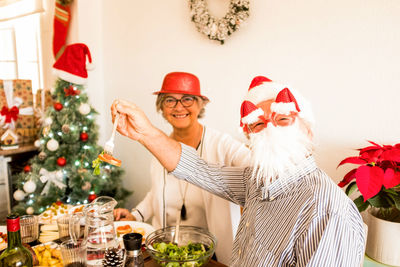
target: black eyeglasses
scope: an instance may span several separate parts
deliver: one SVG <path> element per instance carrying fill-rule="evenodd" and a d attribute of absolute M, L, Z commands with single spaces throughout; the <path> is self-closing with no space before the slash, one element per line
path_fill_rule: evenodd
<path fill-rule="evenodd" d="M 181 103 L 183 107 L 188 107 L 192 106 L 194 102 L 197 99 L 193 96 L 184 96 L 180 99 L 177 99 L 171 96 L 169 96 L 164 99 L 163 104 L 166 107 L 170 108 L 174 108 L 176 107 L 178 102 L 180 102 Z"/>

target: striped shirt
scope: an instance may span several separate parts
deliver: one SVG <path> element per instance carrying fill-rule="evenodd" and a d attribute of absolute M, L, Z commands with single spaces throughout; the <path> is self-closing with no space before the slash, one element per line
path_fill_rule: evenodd
<path fill-rule="evenodd" d="M 288 177 L 278 179 L 265 188 L 257 185 L 255 179 L 251 178 L 252 168 L 223 167 L 213 164 L 207 164 L 204 160 L 200 159 L 194 149 L 182 144 L 182 153 L 177 168 L 171 173 L 176 177 L 185 180 L 213 193 L 236 203 L 244 207 L 238 230 L 234 243 L 230 266 L 244 267 L 263 266 L 296 266 L 337 267 L 341 266 L 350 267 L 359 267 L 364 256 L 365 242 L 365 235 L 361 216 L 353 202 L 344 193 L 324 172 L 317 168 L 313 157 L 309 157 L 299 164 L 297 171 Z"/>

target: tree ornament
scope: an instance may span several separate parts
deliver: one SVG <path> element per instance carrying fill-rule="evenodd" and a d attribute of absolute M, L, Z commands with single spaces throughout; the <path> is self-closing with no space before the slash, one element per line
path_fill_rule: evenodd
<path fill-rule="evenodd" d="M 53 103 L 55 104 L 53 105 L 55 110 L 57 111 L 61 111 L 63 109 L 63 105 L 59 102 L 55 102 L 57 103 Z"/>
<path fill-rule="evenodd" d="M 88 201 L 91 202 L 97 198 L 97 195 L 94 193 L 90 194 L 88 197 Z"/>
<path fill-rule="evenodd" d="M 46 126 L 48 126 L 52 124 L 53 123 L 53 119 L 51 117 L 47 117 L 46 119 L 45 117 L 44 124 Z"/>
<path fill-rule="evenodd" d="M 50 134 L 51 127 L 50 126 L 46 126 L 45 128 L 44 126 L 42 132 L 43 136 L 48 136 L 49 132 Z"/>
<path fill-rule="evenodd" d="M 70 126 L 68 124 L 64 124 L 63 126 L 62 124 L 62 132 L 66 134 L 68 134 L 70 131 Z"/>
<path fill-rule="evenodd" d="M 82 132 L 80 135 L 80 140 L 84 142 L 86 142 L 87 141 L 89 136 L 88 135 L 86 132 Z"/>
<path fill-rule="evenodd" d="M 47 149 L 51 151 L 55 151 L 59 148 L 59 144 L 57 140 L 53 139 L 50 139 L 47 143 L 46 145 Z"/>
<path fill-rule="evenodd" d="M 27 193 L 31 193 L 35 192 L 36 188 L 36 184 L 31 180 L 30 180 L 26 182 L 25 182 L 23 186 L 24 191 Z"/>
<path fill-rule="evenodd" d="M 39 140 L 35 140 L 34 145 L 35 147 L 39 148 L 41 144 L 40 140 L 38 139 Z"/>
<path fill-rule="evenodd" d="M 38 158 L 43 161 L 47 156 L 47 154 L 43 151 L 39 153 Z"/>
<path fill-rule="evenodd" d="M 209 13 L 206 0 L 190 0 L 189 4 L 191 12 L 191 20 L 195 23 L 197 30 L 201 33 L 206 35 L 210 40 L 214 40 L 218 41 L 222 44 L 224 44 L 226 38 L 238 29 L 244 20 L 246 20 L 249 16 L 249 0 L 230 0 L 229 10 L 223 18 L 215 18 Z"/>
<path fill-rule="evenodd" d="M 61 167 L 65 166 L 67 161 L 66 160 L 64 157 L 59 157 L 57 160 L 57 165 Z"/>
<path fill-rule="evenodd" d="M 31 215 L 35 212 L 34 211 L 33 207 L 29 207 L 26 209 L 26 213 L 29 215 Z"/>
<path fill-rule="evenodd" d="M 70 85 L 69 87 L 65 88 L 64 89 L 65 96 L 73 96 L 78 95 L 80 94 L 80 90 L 77 90 L 74 86 Z"/>
<path fill-rule="evenodd" d="M 79 107 L 79 111 L 82 115 L 86 115 L 90 113 L 91 109 L 90 105 L 86 103 L 82 103 Z"/>
<path fill-rule="evenodd" d="M 29 165 L 26 165 L 26 167 L 25 165 L 23 169 L 25 173 L 31 172 L 31 166 Z"/>
<path fill-rule="evenodd" d="M 82 185 L 81 189 L 82 187 L 82 190 L 86 191 L 90 190 L 91 186 L 91 183 L 87 181 Z"/>
<path fill-rule="evenodd" d="M 19 189 L 15 191 L 13 195 L 14 199 L 17 201 L 22 201 L 25 197 L 25 192 Z"/>

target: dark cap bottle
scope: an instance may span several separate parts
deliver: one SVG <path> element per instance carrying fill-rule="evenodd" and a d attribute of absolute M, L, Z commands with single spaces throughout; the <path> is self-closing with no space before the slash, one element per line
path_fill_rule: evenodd
<path fill-rule="evenodd" d="M 142 267 L 144 266 L 144 262 L 143 255 L 141 249 L 143 236 L 141 234 L 137 233 L 128 233 L 130 234 L 125 234 L 123 237 L 123 241 L 126 252 L 126 254 L 125 267 Z"/>

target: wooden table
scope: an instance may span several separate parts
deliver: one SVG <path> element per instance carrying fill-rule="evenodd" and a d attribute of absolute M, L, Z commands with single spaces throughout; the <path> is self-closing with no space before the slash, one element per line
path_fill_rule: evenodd
<path fill-rule="evenodd" d="M 159 267 L 159 266 L 156 262 L 156 261 L 151 258 L 145 250 L 143 253 L 145 259 L 144 266 L 147 267 Z M 213 260 L 211 260 L 203 267 L 227 267 L 227 266 L 223 264 Z"/>

